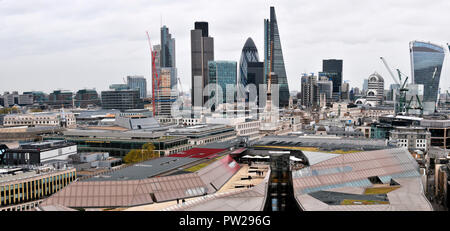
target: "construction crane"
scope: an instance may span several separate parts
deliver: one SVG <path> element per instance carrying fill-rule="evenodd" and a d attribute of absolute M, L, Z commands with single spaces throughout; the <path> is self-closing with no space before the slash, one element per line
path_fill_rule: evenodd
<path fill-rule="evenodd" d="M 153 51 L 150 38 L 148 31 L 146 31 L 147 36 L 150 49 L 152 66 L 152 90 L 152 98 L 153 116 L 157 115 L 156 114 L 156 107 L 155 100 L 158 89 L 160 85 L 160 79 L 157 72 L 156 67 L 155 61 L 156 57 L 156 51 Z"/>
<path fill-rule="evenodd" d="M 399 90 L 398 88 L 399 94 L 398 104 L 396 106 L 398 105 L 397 111 L 403 114 L 404 113 L 408 113 L 406 102 L 406 91 L 408 91 L 408 88 L 406 88 L 407 82 L 409 78 L 409 77 L 405 75 L 406 78 L 404 80 L 402 84 L 402 77 L 400 76 L 404 75 L 398 68 L 397 71 L 399 78 L 401 84 Z"/>
<path fill-rule="evenodd" d="M 388 71 L 395 83 L 400 85 L 400 84 L 395 77 L 391 70 L 391 69 L 384 58 L 382 57 L 380 57 L 380 58 Z"/>
<path fill-rule="evenodd" d="M 398 114 L 402 114 L 407 113 L 406 104 L 406 91 L 408 91 L 407 86 L 407 81 L 409 77 L 404 74 L 398 69 L 397 70 L 398 76 L 398 80 L 396 79 L 389 66 L 386 60 L 382 57 L 380 57 L 384 65 L 388 71 L 395 83 L 400 86 L 400 88 L 395 90 L 394 94 L 395 104 L 395 113 Z M 406 78 L 402 82 L 402 76 L 403 74 Z M 398 99 L 396 98 L 397 94 L 399 95 Z"/>
<path fill-rule="evenodd" d="M 420 116 L 424 115 L 423 114 L 423 108 L 422 104 L 418 95 L 415 95 L 417 102 L 418 105 L 416 105 L 413 107 L 411 107 L 411 104 L 414 98 L 414 96 L 411 96 L 411 97 L 408 103 L 405 108 L 406 108 L 406 112 L 407 116 L 409 114 L 409 110 L 413 109 L 418 110 L 416 109 L 420 110 Z"/>

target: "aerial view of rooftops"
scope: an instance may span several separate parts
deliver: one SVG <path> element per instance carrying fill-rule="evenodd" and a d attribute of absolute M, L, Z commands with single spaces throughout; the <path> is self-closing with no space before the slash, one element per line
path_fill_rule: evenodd
<path fill-rule="evenodd" d="M 0 173 L 0 214 L 10 212 L 95 212 L 125 213 L 129 211 L 168 213 L 177 211 L 301 213 L 311 211 L 448 211 L 450 182 L 450 95 L 449 30 L 443 30 L 450 5 L 448 1 L 372 1 L 330 0 L 308 1 L 236 1 L 173 0 L 111 1 L 0 0 Z"/>

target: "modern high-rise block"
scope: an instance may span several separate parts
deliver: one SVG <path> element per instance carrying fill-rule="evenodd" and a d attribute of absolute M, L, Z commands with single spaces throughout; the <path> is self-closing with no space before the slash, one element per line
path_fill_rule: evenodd
<path fill-rule="evenodd" d="M 210 96 L 213 97 L 220 97 L 216 100 L 220 103 L 234 103 L 235 99 L 235 94 L 237 82 L 237 62 L 233 61 L 208 61 L 209 79 L 209 84 L 215 84 L 215 88 Z M 220 86 L 222 94 L 218 89 Z"/>
<path fill-rule="evenodd" d="M 372 101 L 376 101 L 379 106 L 383 103 L 384 95 L 384 78 L 376 72 L 369 76 L 368 81 L 368 89 L 366 94 L 367 96 L 367 100 Z"/>
<path fill-rule="evenodd" d="M 328 77 L 332 80 L 333 84 L 333 98 L 335 101 L 339 101 L 342 87 L 343 80 L 342 76 L 343 64 L 343 60 L 329 59 L 331 60 L 323 60 L 323 73 L 327 73 Z"/>
<path fill-rule="evenodd" d="M 259 108 L 264 108 L 265 104 L 265 98 L 260 96 L 260 85 L 264 85 L 265 84 L 264 79 L 264 62 L 248 62 L 247 65 L 247 84 L 251 84 L 255 85 L 256 89 L 256 97 L 252 97 L 254 93 L 250 92 L 249 95 L 249 101 L 252 102 L 256 102 Z M 264 92 L 261 92 L 261 94 L 266 94 L 265 90 Z"/>
<path fill-rule="evenodd" d="M 142 76 L 127 76 L 127 84 L 129 88 L 130 89 L 135 90 L 139 90 L 139 94 L 140 98 L 146 98 L 147 96 L 147 83 L 146 79 Z"/>
<path fill-rule="evenodd" d="M 214 60 L 214 39 L 211 37 L 209 37 L 208 24 L 207 22 L 195 22 L 195 29 L 191 31 L 191 66 L 192 70 L 191 74 L 192 92 L 191 96 L 192 108 L 202 107 L 209 97 L 207 96 L 203 96 L 203 90 L 206 85 L 208 85 L 208 62 Z"/>
<path fill-rule="evenodd" d="M 445 55 L 443 46 L 438 45 L 427 42 L 413 41 L 410 44 L 410 51 L 412 74 L 412 82 L 415 84 L 422 84 L 424 89 L 423 102 L 424 111 L 430 113 L 434 112 L 438 94 L 441 72 Z"/>
<path fill-rule="evenodd" d="M 319 94 L 317 82 L 317 77 L 313 75 L 308 75 L 304 74 L 301 78 L 301 104 L 307 108 L 313 107 L 317 106 L 319 99 Z"/>
<path fill-rule="evenodd" d="M 275 11 L 274 7 L 270 7 L 270 19 L 265 19 L 264 24 L 264 59 L 265 65 L 264 69 L 265 83 L 267 83 L 267 79 L 270 72 L 274 72 L 277 77 L 276 83 L 279 84 L 279 107 L 285 107 L 289 105 L 289 87 L 288 85 L 285 67 L 282 50 L 280 38 Z"/>
<path fill-rule="evenodd" d="M 177 93 L 176 85 L 177 83 L 177 69 L 173 67 L 162 67 L 160 75 L 160 81 L 157 92 L 155 92 L 155 108 L 156 110 L 155 115 L 160 116 L 167 116 L 167 117 L 171 116 L 171 110 L 172 104 L 176 101 Z"/>
<path fill-rule="evenodd" d="M 164 27 L 161 27 L 161 41 L 160 66 L 163 67 L 176 67 L 175 52 L 175 40 L 169 32 L 169 30 L 166 26 L 162 26 Z"/>
<path fill-rule="evenodd" d="M 332 102 L 332 95 L 333 85 L 332 81 L 327 78 L 329 77 L 323 76 L 319 76 L 319 80 L 317 82 L 318 91 L 320 104 L 321 106 L 325 106 L 328 103 Z"/>

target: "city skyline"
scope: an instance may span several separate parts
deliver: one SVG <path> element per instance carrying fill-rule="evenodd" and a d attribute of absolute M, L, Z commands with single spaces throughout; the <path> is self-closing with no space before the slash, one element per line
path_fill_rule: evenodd
<path fill-rule="evenodd" d="M 109 84 L 121 82 L 127 75 L 143 75 L 150 85 L 151 61 L 145 30 L 149 31 L 153 45 L 159 44 L 161 26 L 166 25 L 176 40 L 176 61 L 179 75 L 185 91 L 191 88 L 190 32 L 195 21 L 208 21 L 209 33 L 214 39 L 215 60 L 239 60 L 243 45 L 249 36 L 253 39 L 258 50 L 263 51 L 264 31 L 263 20 L 269 16 L 267 12 L 272 4 L 276 9 L 279 30 L 283 37 L 281 41 L 290 90 L 299 91 L 301 73 L 320 72 L 323 59 L 344 59 L 343 80 L 350 80 L 350 87 L 361 87 L 364 79 L 377 70 L 384 78 L 388 87 L 393 82 L 379 60 L 380 56 L 386 57 L 391 67 L 400 69 L 411 77 L 411 71 L 408 44 L 414 40 L 429 41 L 445 46 L 450 35 L 447 30 L 435 30 L 445 25 L 445 9 L 450 3 L 443 1 L 434 1 L 432 6 L 421 0 L 411 1 L 399 1 L 389 4 L 385 1 L 358 3 L 350 0 L 337 3 L 327 1 L 291 3 L 248 1 L 242 3 L 234 1 L 209 3 L 206 11 L 199 7 L 204 1 L 193 1 L 166 3 L 159 1 L 132 3 L 118 1 L 110 4 L 100 1 L 88 4 L 76 3 L 62 3 L 51 1 L 33 1 L 34 7 L 30 9 L 28 1 L 16 2 L 5 0 L 0 2 L 0 12 L 6 19 L 0 25 L 3 31 L 0 36 L 2 54 L 0 54 L 0 78 L 5 83 L 0 86 L 0 93 L 7 91 L 44 91 L 48 93 L 56 89 L 65 89 L 73 91 L 84 88 L 95 88 L 99 91 L 108 89 Z M 445 91 L 450 85 L 444 81 L 450 72 L 447 57 L 442 68 L 440 87 Z M 341 29 L 336 26 L 345 23 Z M 183 18 L 178 17 L 183 11 Z"/>

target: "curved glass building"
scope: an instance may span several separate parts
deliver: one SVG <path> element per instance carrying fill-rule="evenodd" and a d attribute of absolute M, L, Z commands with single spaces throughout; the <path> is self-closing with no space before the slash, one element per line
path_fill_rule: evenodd
<path fill-rule="evenodd" d="M 416 41 L 412 41 L 410 44 L 410 51 L 412 74 L 412 82 L 415 84 L 422 84 L 424 88 L 424 94 L 423 98 L 424 104 L 424 111 L 430 112 L 434 112 L 435 106 L 437 99 L 439 88 L 440 77 L 444 59 L 445 55 L 443 47 L 438 45 L 427 42 Z"/>
<path fill-rule="evenodd" d="M 248 64 L 250 62 L 259 62 L 259 57 L 257 49 L 252 39 L 252 38 L 249 37 L 245 43 L 244 47 L 243 47 L 240 59 L 239 66 L 239 83 L 240 83 L 245 87 L 248 83 L 248 74 L 247 76 Z"/>

